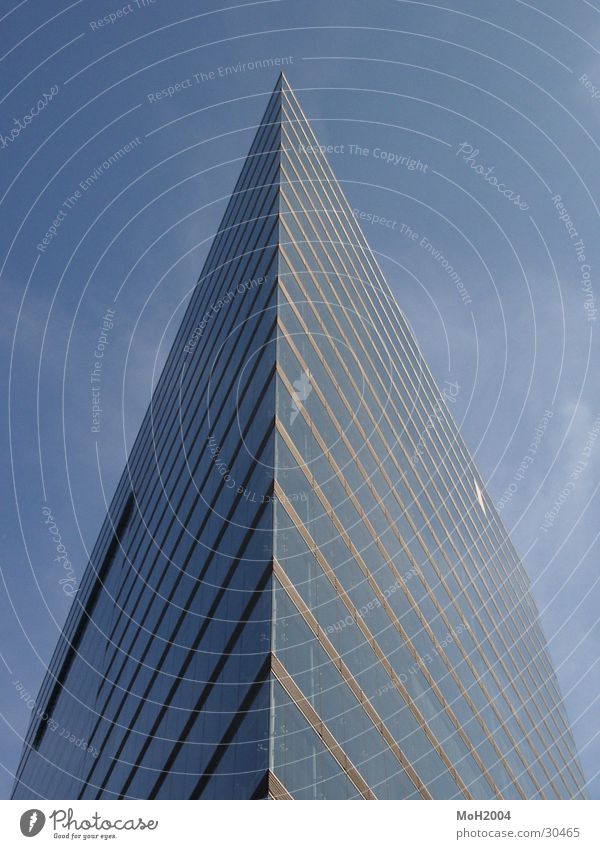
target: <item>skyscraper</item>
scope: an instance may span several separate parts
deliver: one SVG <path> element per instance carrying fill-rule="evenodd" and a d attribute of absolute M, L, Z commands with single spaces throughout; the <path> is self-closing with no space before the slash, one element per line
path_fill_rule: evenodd
<path fill-rule="evenodd" d="M 92 554 L 89 566 L 44 680 L 17 774 L 15 798 L 434 798 L 581 798 L 584 780 L 527 577 L 435 383 L 293 92 L 281 77 L 273 93 L 198 282 Z"/>

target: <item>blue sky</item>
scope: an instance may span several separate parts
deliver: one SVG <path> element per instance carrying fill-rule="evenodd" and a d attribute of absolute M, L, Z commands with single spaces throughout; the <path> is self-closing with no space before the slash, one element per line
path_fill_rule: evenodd
<path fill-rule="evenodd" d="M 353 207 L 363 214 L 364 230 L 440 384 L 459 383 L 453 411 L 529 574 L 593 798 L 600 797 L 598 522 L 600 469 L 597 316 L 600 84 L 600 11 L 585 0 L 420 3 L 401 0 L 310 0 L 220 4 L 186 0 L 2 3 L 0 7 L 0 210 L 0 273 L 2 289 L 2 468 L 5 494 L 1 522 L 0 796 L 7 796 L 30 714 L 25 695 L 34 696 L 69 607 L 68 589 L 82 571 L 173 335 L 278 73 L 270 60 L 281 61 Z M 90 378 L 107 308 L 115 311 L 104 340 L 98 433 L 92 432 Z M 51 511 L 60 535 L 60 552 L 48 531 L 43 508 Z"/>

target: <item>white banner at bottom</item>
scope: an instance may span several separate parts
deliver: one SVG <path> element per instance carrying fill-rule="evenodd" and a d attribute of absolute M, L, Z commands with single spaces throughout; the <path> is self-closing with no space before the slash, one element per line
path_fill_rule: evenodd
<path fill-rule="evenodd" d="M 116 846 L 202 846 L 210 843 L 229 848 L 239 846 L 244 848 L 299 846 L 306 842 L 313 846 L 376 847 L 395 849 L 402 846 L 471 847 L 501 846 L 588 849 L 600 848 L 600 803 L 595 801 L 549 801 L 465 802 L 443 801 L 354 803 L 341 801 L 319 802 L 299 802 L 294 805 L 254 802 L 216 801 L 35 801 L 0 801 L 0 832 L 2 846 L 30 845 L 35 846 L 109 843 Z"/>

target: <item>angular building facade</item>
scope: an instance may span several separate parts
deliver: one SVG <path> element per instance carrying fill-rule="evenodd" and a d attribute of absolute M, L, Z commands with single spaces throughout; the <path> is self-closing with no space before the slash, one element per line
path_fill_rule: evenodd
<path fill-rule="evenodd" d="M 272 95 L 147 412 L 42 687 L 16 778 L 15 798 L 346 799 L 583 798 L 584 781 L 527 576 L 416 344 L 293 93 L 282 77 Z M 66 741 L 58 729 L 68 729 L 82 744 Z"/>

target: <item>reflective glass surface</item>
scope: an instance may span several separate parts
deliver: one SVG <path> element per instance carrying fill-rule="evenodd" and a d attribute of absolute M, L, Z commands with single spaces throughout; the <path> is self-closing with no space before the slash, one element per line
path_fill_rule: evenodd
<path fill-rule="evenodd" d="M 38 698 L 41 711 L 29 730 L 14 795 L 20 798 L 370 798 L 397 799 L 575 798 L 583 796 L 583 776 L 525 572 L 437 387 L 292 92 L 281 80 L 271 98 L 142 425 Z M 59 729 L 69 728 L 84 745 L 66 742 Z"/>

